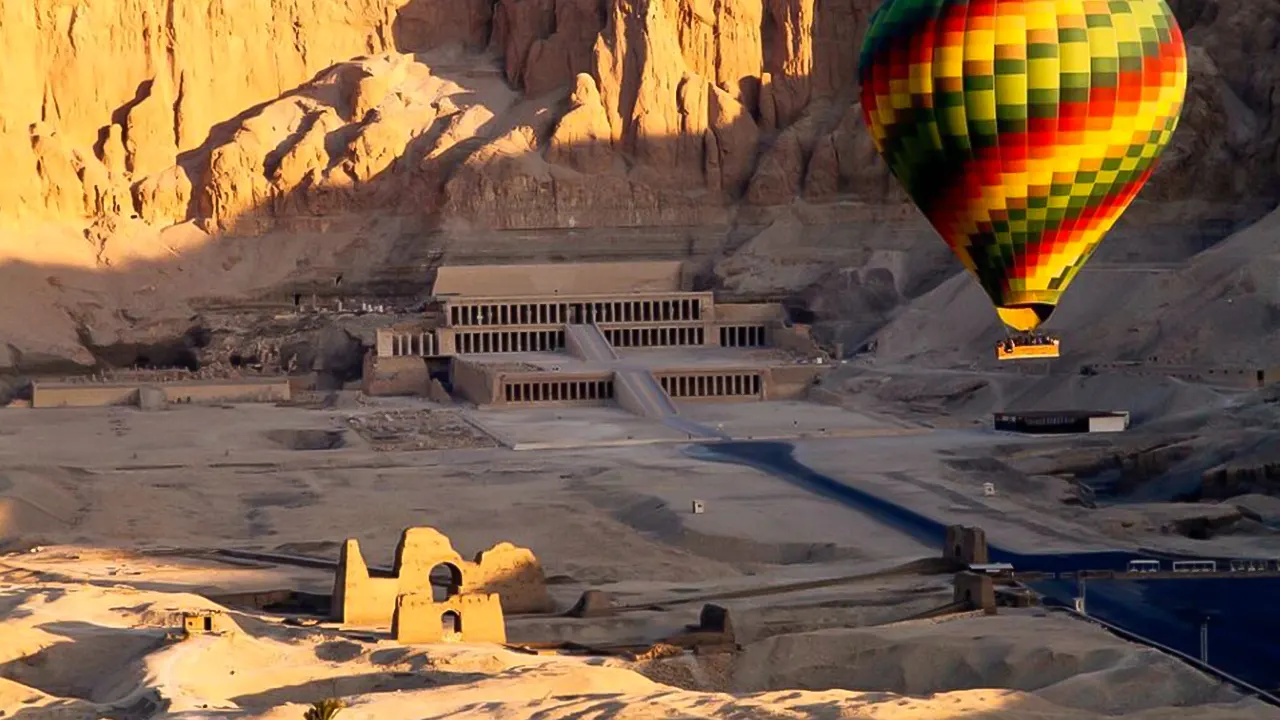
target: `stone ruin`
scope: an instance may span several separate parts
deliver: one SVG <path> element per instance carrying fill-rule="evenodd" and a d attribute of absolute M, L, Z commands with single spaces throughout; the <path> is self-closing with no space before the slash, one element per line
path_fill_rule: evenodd
<path fill-rule="evenodd" d="M 953 602 L 958 604 L 962 603 L 972 610 L 981 610 L 990 615 L 997 614 L 997 602 L 993 578 L 984 574 L 965 571 L 957 573 L 954 579 Z"/>
<path fill-rule="evenodd" d="M 182 624 L 176 634 L 176 638 L 183 640 L 202 635 L 232 635 L 239 632 L 239 628 L 232 618 L 220 610 L 192 610 L 181 613 Z"/>
<path fill-rule="evenodd" d="M 981 528 L 958 525 L 952 525 L 947 527 L 945 544 L 943 550 L 943 559 L 949 561 L 958 568 L 966 568 L 972 564 L 985 564 L 989 562 L 989 552 L 985 533 Z"/>
<path fill-rule="evenodd" d="M 981 528 L 958 525 L 952 525 L 947 528 L 942 557 L 960 572 L 955 574 L 953 602 L 966 605 L 971 609 L 984 611 L 988 614 L 995 614 L 997 603 L 993 577 L 983 573 L 973 572 L 967 569 L 971 565 L 989 564 L 990 558 L 985 532 Z"/>
<path fill-rule="evenodd" d="M 458 640 L 466 642 L 506 642 L 504 613 L 537 613 L 555 610 L 541 565 L 531 551 L 504 542 L 477 554 L 473 562 L 466 561 L 455 551 L 448 537 L 431 527 L 415 527 L 404 530 L 396 550 L 392 577 L 372 577 L 355 538 L 347 539 L 342 549 L 332 594 L 333 618 L 347 626 L 390 626 L 392 635 L 400 643 L 413 644 Z M 449 582 L 442 599 L 436 598 L 430 575 L 432 570 L 442 566 L 449 572 Z"/>

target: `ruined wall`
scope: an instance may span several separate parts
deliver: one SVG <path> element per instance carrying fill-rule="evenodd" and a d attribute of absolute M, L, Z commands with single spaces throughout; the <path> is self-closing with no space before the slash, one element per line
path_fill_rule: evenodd
<path fill-rule="evenodd" d="M 985 533 L 981 528 L 952 525 L 947 528 L 945 543 L 943 550 L 943 558 L 949 560 L 959 566 L 966 566 L 972 564 L 984 564 L 990 562 L 988 548 Z"/>
<path fill-rule="evenodd" d="M 434 597 L 430 577 L 432 569 L 443 565 L 451 571 L 452 583 L 447 595 L 495 594 L 500 600 L 504 611 L 511 613 L 548 612 L 554 607 L 547 590 L 541 565 L 531 551 L 503 542 L 477 555 L 474 562 L 467 562 L 454 550 L 448 538 L 433 528 L 418 527 L 405 529 L 397 546 L 392 578 L 371 578 L 357 540 L 347 539 L 341 551 L 331 603 L 334 619 L 347 625 L 362 626 L 386 626 L 392 624 L 398 598 L 404 595 L 420 595 L 426 598 Z"/>
<path fill-rule="evenodd" d="M 451 379 L 454 389 L 460 396 L 477 405 L 488 405 L 499 401 L 500 380 L 480 364 L 467 361 L 455 356 L 451 362 Z"/>
<path fill-rule="evenodd" d="M 433 600 L 430 594 L 404 594 L 397 597 L 390 633 L 396 641 L 403 644 L 437 643 L 452 640 L 474 643 L 506 643 L 505 621 L 498 594 L 476 594 L 455 596 L 440 602 Z M 454 626 L 453 631 L 445 631 L 444 615 L 451 615 Z"/>
<path fill-rule="evenodd" d="M 370 352 L 365 361 L 365 372 L 362 379 L 364 393 L 373 396 L 386 396 L 427 395 L 431 381 L 429 370 L 426 360 L 421 357 L 375 357 Z"/>
<path fill-rule="evenodd" d="M 807 399 L 812 388 L 814 388 L 817 380 L 830 370 L 830 366 L 806 365 L 798 366 L 776 366 L 768 369 L 768 380 L 765 385 L 766 391 L 765 400 L 788 400 Z"/>
<path fill-rule="evenodd" d="M 290 382 L 284 378 L 257 381 L 249 380 L 240 381 L 192 382 L 148 384 L 162 392 L 166 402 L 172 404 L 246 402 L 282 402 L 290 399 L 292 391 Z M 73 407 L 98 407 L 116 405 L 138 405 L 141 385 L 135 384 L 82 384 L 34 383 L 33 388 L 33 408 Z"/>
<path fill-rule="evenodd" d="M 779 323 L 784 319 L 784 314 L 780 305 L 775 303 L 721 303 L 714 306 L 714 315 L 713 320 L 718 323 L 737 323 L 741 324 L 758 323 L 762 324 Z"/>
<path fill-rule="evenodd" d="M 774 347 L 794 353 L 800 356 L 809 358 L 822 357 L 827 358 L 828 354 L 821 348 L 812 336 L 810 327 L 803 325 L 795 325 L 789 326 L 775 325 L 770 328 L 769 335 L 769 344 Z"/>
<path fill-rule="evenodd" d="M 984 611 L 988 614 L 996 614 L 996 599 L 993 578 L 984 574 L 969 572 L 960 572 L 954 576 L 954 585 L 953 602 L 960 603 L 967 603 L 971 609 Z"/>

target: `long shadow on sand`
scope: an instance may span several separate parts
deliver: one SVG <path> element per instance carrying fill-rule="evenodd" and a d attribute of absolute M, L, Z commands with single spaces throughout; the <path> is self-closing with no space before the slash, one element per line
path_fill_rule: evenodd
<path fill-rule="evenodd" d="M 0 664 L 0 676 L 28 686 L 50 695 L 108 704 L 120 699 L 108 696 L 121 687 L 137 687 L 144 681 L 146 671 L 143 659 L 166 642 L 164 629 L 110 627 L 82 621 L 60 621 L 37 625 L 36 629 L 64 638 L 33 652 Z M 154 703 L 148 703 L 154 711 Z"/>
<path fill-rule="evenodd" d="M 1086 593 L 1088 613 L 1125 630 L 1194 656 L 1198 656 L 1200 623 L 1210 617 L 1212 651 L 1209 659 L 1213 666 L 1266 690 L 1280 686 L 1280 618 L 1273 609 L 1280 606 L 1280 578 L 1242 578 L 1133 581 L 1089 581 Z M 696 459 L 749 466 L 866 514 L 924 544 L 941 548 L 944 542 L 947 525 L 817 472 L 795 459 L 793 444 L 780 442 L 727 442 L 692 446 L 685 452 Z M 1012 563 L 1019 570 L 1058 573 L 1085 570 L 1124 570 L 1129 560 L 1161 554 L 1120 551 L 1049 554 L 1025 554 L 1010 552 L 993 543 L 989 545 L 991 561 Z M 1072 607 L 1077 588 L 1074 582 L 1056 580 L 1030 584 L 1044 596 L 1045 605 Z M 1230 558 L 1212 558 L 1226 564 Z"/>
<path fill-rule="evenodd" d="M 350 697 L 360 695 L 431 689 L 454 685 L 464 685 L 494 678 L 491 674 L 476 672 L 425 671 L 414 670 L 410 671 L 379 672 L 318 679 L 303 683 L 238 696 L 231 699 L 240 707 L 247 710 L 264 710 L 290 703 L 310 704 L 329 697 Z"/>

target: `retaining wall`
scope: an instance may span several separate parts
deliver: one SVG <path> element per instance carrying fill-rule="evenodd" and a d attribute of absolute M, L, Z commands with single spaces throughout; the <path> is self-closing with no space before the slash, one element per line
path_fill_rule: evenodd
<path fill-rule="evenodd" d="M 245 379 L 230 381 L 197 381 L 160 384 L 150 383 L 128 384 L 88 384 L 34 383 L 32 407 L 37 408 L 75 407 L 96 407 L 137 404 L 141 387 L 155 388 L 163 392 L 166 402 L 173 404 L 209 404 L 239 402 L 284 402 L 291 398 L 291 387 L 288 377 L 258 380 Z"/>

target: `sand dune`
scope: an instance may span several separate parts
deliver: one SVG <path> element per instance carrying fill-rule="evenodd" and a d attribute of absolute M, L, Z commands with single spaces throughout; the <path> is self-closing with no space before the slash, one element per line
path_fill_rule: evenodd
<path fill-rule="evenodd" d="M 1109 715 L 1128 718 L 1174 717 L 1153 708 L 1178 706 L 1177 718 L 1251 719 L 1275 716 L 1267 706 L 1240 700 L 1216 683 L 1155 653 L 1127 645 L 1094 628 L 1062 618 L 986 617 L 784 636 L 753 643 L 717 684 L 689 658 L 635 664 L 616 659 L 529 656 L 493 646 L 440 645 L 410 648 L 349 636 L 331 628 L 293 628 L 245 614 L 233 613 L 239 632 L 178 641 L 165 638 L 184 610 L 216 607 L 199 596 L 77 584 L 12 582 L 13 575 L 0 592 L 5 609 L 0 664 L 0 710 L 22 717 L 87 718 L 124 711 L 191 717 L 298 718 L 308 703 L 337 696 L 350 703 L 342 718 L 644 718 L 667 717 L 746 718 L 1034 718 L 1061 720 Z M 684 690 L 646 678 L 679 675 L 681 664 L 690 669 L 683 684 L 725 685 L 716 691 Z M 982 689 L 993 681 L 1016 690 Z"/>

